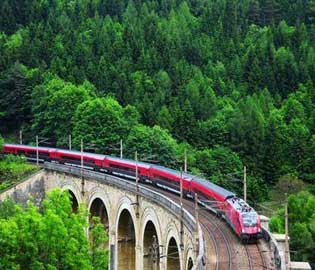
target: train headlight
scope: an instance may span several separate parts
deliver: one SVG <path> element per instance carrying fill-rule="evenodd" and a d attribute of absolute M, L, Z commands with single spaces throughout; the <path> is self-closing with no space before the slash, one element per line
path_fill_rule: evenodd
<path fill-rule="evenodd" d="M 245 229 L 243 227 L 242 232 L 243 233 L 245 233 Z"/>

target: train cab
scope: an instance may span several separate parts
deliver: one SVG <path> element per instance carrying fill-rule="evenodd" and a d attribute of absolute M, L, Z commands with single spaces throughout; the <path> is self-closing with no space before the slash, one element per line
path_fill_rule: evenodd
<path fill-rule="evenodd" d="M 241 222 L 243 226 L 242 227 L 241 239 L 247 240 L 248 239 L 258 239 L 262 238 L 262 236 L 260 220 L 259 216 L 256 211 L 255 212 L 252 208 L 247 212 L 245 212 L 240 215 Z"/>

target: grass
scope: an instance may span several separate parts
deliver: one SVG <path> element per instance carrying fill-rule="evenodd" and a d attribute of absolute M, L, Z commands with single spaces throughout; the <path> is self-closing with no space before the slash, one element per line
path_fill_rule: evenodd
<path fill-rule="evenodd" d="M 22 157 L 9 155 L 4 157 L 4 158 L 0 160 L 0 192 L 10 187 L 19 182 L 28 176 L 34 173 L 39 170 L 39 168 L 31 164 L 27 163 L 24 157 Z"/>

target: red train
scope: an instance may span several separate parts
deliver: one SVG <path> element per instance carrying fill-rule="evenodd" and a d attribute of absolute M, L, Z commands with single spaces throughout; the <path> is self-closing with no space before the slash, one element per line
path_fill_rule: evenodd
<path fill-rule="evenodd" d="M 185 196 L 193 198 L 196 192 L 200 203 L 224 218 L 241 240 L 246 241 L 250 239 L 257 239 L 262 238 L 262 233 L 259 214 L 244 201 L 231 192 L 204 179 L 188 174 L 182 174 L 183 191 Z M 80 166 L 81 162 L 81 156 L 83 156 L 84 166 L 85 168 L 123 176 L 135 179 L 136 165 L 135 161 L 108 156 L 90 153 L 74 151 L 52 148 L 42 147 L 38 147 L 39 162 L 47 161 L 74 166 Z M 178 171 L 164 167 L 141 162 L 138 162 L 138 171 L 139 181 L 143 182 L 147 182 L 175 192 L 180 192 L 180 187 L 181 175 Z M 5 144 L 3 151 L 6 154 L 24 155 L 29 160 L 36 160 L 37 155 L 37 151 L 36 147 L 23 145 Z"/>

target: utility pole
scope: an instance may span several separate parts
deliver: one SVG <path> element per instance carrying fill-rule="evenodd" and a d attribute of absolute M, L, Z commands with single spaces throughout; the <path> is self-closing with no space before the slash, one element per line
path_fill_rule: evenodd
<path fill-rule="evenodd" d="M 183 215 L 183 182 L 182 167 L 180 170 L 180 247 L 182 251 L 184 248 L 184 232 Z"/>
<path fill-rule="evenodd" d="M 20 145 L 24 144 L 23 143 L 23 139 L 22 135 L 23 137 L 22 130 L 19 131 L 19 135 Z"/>
<path fill-rule="evenodd" d="M 288 269 L 289 269 L 289 243 L 288 226 L 288 200 L 287 193 L 285 193 L 285 268 Z"/>
<path fill-rule="evenodd" d="M 194 197 L 195 199 L 195 218 L 196 224 L 195 233 L 196 245 L 195 249 L 196 253 L 196 255 L 198 255 L 199 249 L 199 227 L 198 229 L 199 224 L 199 220 L 198 205 L 198 195 L 196 192 Z"/>
<path fill-rule="evenodd" d="M 82 188 L 81 192 L 84 197 L 85 190 L 84 189 L 85 183 L 83 175 L 84 169 L 84 164 L 83 149 L 83 139 L 81 139 L 81 190 Z"/>
<path fill-rule="evenodd" d="M 72 139 L 70 134 L 69 136 L 69 148 L 70 152 L 72 148 Z"/>
<path fill-rule="evenodd" d="M 81 155 L 81 177 L 83 177 L 83 168 L 84 164 L 83 151 L 83 139 L 81 139 L 81 145 L 80 149 Z"/>
<path fill-rule="evenodd" d="M 187 173 L 187 151 L 185 148 L 184 153 L 184 172 Z"/>
<path fill-rule="evenodd" d="M 120 143 L 120 157 L 122 160 L 123 156 L 123 141 L 121 138 Z"/>
<path fill-rule="evenodd" d="M 244 200 L 246 203 L 247 199 L 247 177 L 246 166 L 244 166 Z"/>
<path fill-rule="evenodd" d="M 38 140 L 38 136 L 36 136 L 36 164 L 38 167 L 39 163 L 39 148 L 38 150 L 39 145 Z"/>
<path fill-rule="evenodd" d="M 139 185 L 138 168 L 138 154 L 136 150 L 135 155 L 135 160 L 136 170 L 135 174 L 136 180 L 136 217 L 139 218 Z"/>

